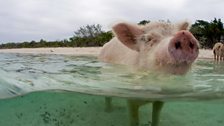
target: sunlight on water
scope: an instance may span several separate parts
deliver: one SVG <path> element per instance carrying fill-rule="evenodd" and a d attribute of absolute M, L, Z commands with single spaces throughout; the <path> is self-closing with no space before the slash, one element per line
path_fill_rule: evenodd
<path fill-rule="evenodd" d="M 224 98 L 224 63 L 215 63 L 210 60 L 199 60 L 192 66 L 192 70 L 187 75 L 183 76 L 160 74 L 152 72 L 136 72 L 125 66 L 108 64 L 100 62 L 94 57 L 75 56 L 53 55 L 39 55 L 17 54 L 0 54 L 0 75 L 1 73 L 0 82 L 0 98 L 3 99 L 17 96 L 32 92 L 48 90 L 52 90 L 71 91 L 84 93 L 98 95 L 124 97 L 128 98 L 151 99 L 165 100 L 176 99 L 209 99 Z"/>

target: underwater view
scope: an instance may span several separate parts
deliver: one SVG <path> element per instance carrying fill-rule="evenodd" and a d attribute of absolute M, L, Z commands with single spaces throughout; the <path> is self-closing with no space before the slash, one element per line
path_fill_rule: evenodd
<path fill-rule="evenodd" d="M 127 99 L 154 101 L 164 101 L 165 105 L 161 113 L 160 126 L 205 126 L 209 125 L 218 126 L 224 126 L 223 116 L 224 112 L 223 105 L 224 99 L 224 64 L 215 62 L 212 60 L 198 60 L 194 63 L 190 72 L 186 76 L 170 75 L 157 72 L 146 72 L 144 71 L 134 72 L 134 70 L 122 65 L 115 65 L 99 62 L 96 57 L 86 56 L 53 55 L 25 54 L 9 54 L 0 54 L 0 111 L 0 126 L 94 126 L 129 126 L 127 103 Z M 151 104 L 147 104 L 140 108 L 140 126 L 151 126 Z M 112 111 L 109 112 L 105 111 L 105 97 L 112 97 Z"/>

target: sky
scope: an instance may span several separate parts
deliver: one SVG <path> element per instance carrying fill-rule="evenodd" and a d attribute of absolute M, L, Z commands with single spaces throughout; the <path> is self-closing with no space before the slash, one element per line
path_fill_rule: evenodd
<path fill-rule="evenodd" d="M 101 24 L 104 30 L 110 30 L 113 23 L 115 22 L 122 21 L 134 23 L 137 23 L 142 20 L 158 21 L 159 20 L 169 20 L 173 22 L 179 22 L 177 21 L 187 20 L 193 23 L 199 19 L 210 21 L 216 18 L 220 18 L 224 23 L 224 0 L 0 0 L 0 43 L 32 41 L 38 41 L 42 39 L 49 41 L 67 39 L 73 36 L 75 31 L 81 27 L 90 24 Z"/>

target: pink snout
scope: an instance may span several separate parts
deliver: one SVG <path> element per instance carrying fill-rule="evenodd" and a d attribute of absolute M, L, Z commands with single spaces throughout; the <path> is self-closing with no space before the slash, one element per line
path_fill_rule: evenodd
<path fill-rule="evenodd" d="M 184 30 L 177 32 L 174 36 L 170 41 L 168 48 L 170 55 L 175 63 L 191 63 L 197 58 L 199 51 L 199 46 L 198 42 L 194 36 L 188 31 Z"/>

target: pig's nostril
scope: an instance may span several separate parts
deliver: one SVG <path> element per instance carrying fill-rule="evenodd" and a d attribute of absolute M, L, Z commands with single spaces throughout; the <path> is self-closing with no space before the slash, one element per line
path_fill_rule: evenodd
<path fill-rule="evenodd" d="M 175 44 L 175 48 L 177 49 L 181 49 L 182 47 L 181 46 L 181 42 L 179 41 L 178 40 Z"/>
<path fill-rule="evenodd" d="M 190 41 L 189 46 L 192 50 L 194 48 L 194 44 L 191 42 Z"/>

